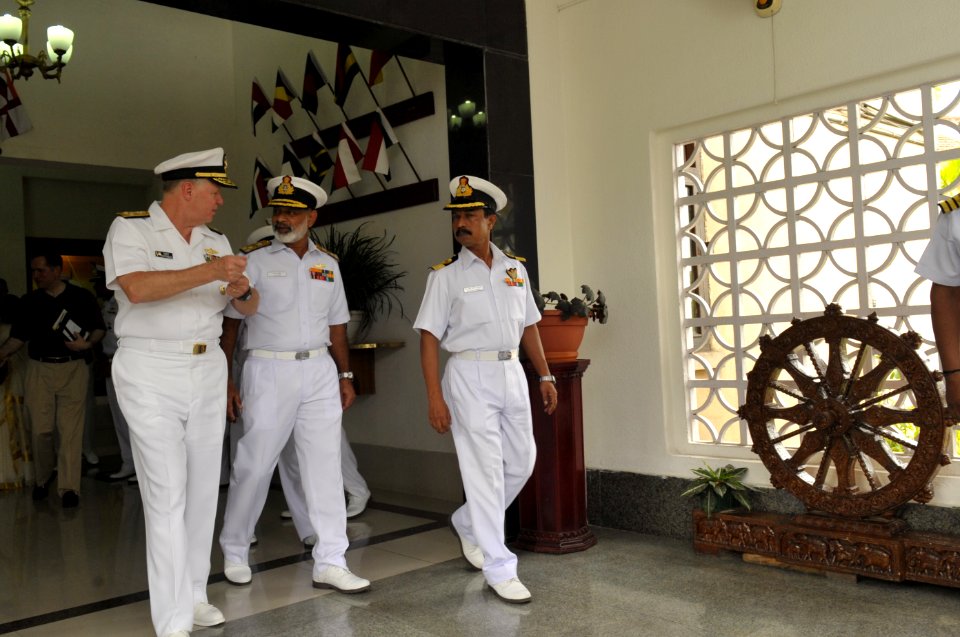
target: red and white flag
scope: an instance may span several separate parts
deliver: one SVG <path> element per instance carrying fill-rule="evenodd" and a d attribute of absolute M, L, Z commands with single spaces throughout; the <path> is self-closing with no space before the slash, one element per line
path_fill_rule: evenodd
<path fill-rule="evenodd" d="M 370 134 L 366 151 L 362 165 L 363 169 L 381 174 L 389 181 L 391 177 L 387 149 L 398 142 L 397 138 L 386 117 L 380 109 L 376 109 L 372 120 Z"/>
<path fill-rule="evenodd" d="M 362 180 L 357 163 L 363 156 L 356 139 L 344 122 L 341 126 L 337 157 L 334 168 L 333 186 L 334 190 Z"/>
<path fill-rule="evenodd" d="M 13 80 L 7 70 L 0 77 L 0 141 L 26 133 L 32 129 L 32 124 L 26 111 L 15 89 Z"/>

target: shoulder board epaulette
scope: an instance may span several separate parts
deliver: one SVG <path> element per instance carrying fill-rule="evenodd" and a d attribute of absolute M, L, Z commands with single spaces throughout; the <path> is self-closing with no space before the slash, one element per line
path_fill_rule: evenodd
<path fill-rule="evenodd" d="M 951 198 L 941 201 L 938 206 L 941 213 L 948 213 L 960 208 L 960 194 Z"/>
<path fill-rule="evenodd" d="M 246 245 L 240 248 L 240 252 L 244 254 L 248 254 L 254 251 L 271 245 L 272 240 L 268 239 L 263 239 L 255 243 Z"/>
<path fill-rule="evenodd" d="M 505 251 L 504 253 L 507 257 L 518 261 L 522 263 L 526 263 L 526 259 L 523 257 L 515 255 Z"/>
<path fill-rule="evenodd" d="M 150 216 L 149 211 L 123 211 L 117 213 L 116 216 L 128 219 L 143 218 L 149 218 Z"/>
<path fill-rule="evenodd" d="M 438 264 L 431 266 L 432 270 L 436 271 L 440 270 L 449 265 L 457 260 L 459 255 L 455 255 L 451 257 Z"/>
<path fill-rule="evenodd" d="M 334 253 L 321 246 L 317 245 L 317 249 L 326 254 L 332 257 L 335 261 L 339 262 L 339 256 Z"/>
<path fill-rule="evenodd" d="M 208 225 L 206 227 L 211 231 L 217 234 L 221 235 L 225 234 L 223 232 L 216 228 Z"/>

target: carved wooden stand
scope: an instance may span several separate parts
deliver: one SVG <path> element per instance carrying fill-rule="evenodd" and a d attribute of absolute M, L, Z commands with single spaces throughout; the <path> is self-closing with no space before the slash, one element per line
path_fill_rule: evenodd
<path fill-rule="evenodd" d="M 783 564 L 894 581 L 911 580 L 960 588 L 960 542 L 953 536 L 908 531 L 905 521 L 899 519 L 853 520 L 811 514 L 792 517 L 767 513 L 739 511 L 719 513 L 708 519 L 702 511 L 696 510 L 694 514 L 694 547 L 698 552 L 711 553 L 727 550 L 768 557 Z"/>
<path fill-rule="evenodd" d="M 877 325 L 875 314 L 866 320 L 844 316 L 839 306 L 830 305 L 821 317 L 795 322 L 777 338 L 760 338 L 761 354 L 748 376 L 747 400 L 737 413 L 748 423 L 754 448 L 771 475 L 771 483 L 796 495 L 812 513 L 791 516 L 735 510 L 708 517 L 701 511 L 694 511 L 694 548 L 702 553 L 729 550 L 770 558 L 776 563 L 895 581 L 911 580 L 960 588 L 960 537 L 910 531 L 905 521 L 894 516 L 897 509 L 908 501 L 929 502 L 933 495 L 932 480 L 940 466 L 950 462 L 943 452 L 949 429 L 936 383 L 943 376 L 930 372 L 915 352 L 921 341 L 915 332 L 899 336 Z M 904 434 L 900 427 L 909 423 L 918 433 L 914 439 Z"/>

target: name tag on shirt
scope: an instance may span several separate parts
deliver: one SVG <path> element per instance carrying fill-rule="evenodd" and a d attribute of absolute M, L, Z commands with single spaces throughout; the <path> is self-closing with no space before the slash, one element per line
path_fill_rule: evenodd
<path fill-rule="evenodd" d="M 266 273 L 267 278 L 268 277 L 286 277 L 288 272 L 284 271 L 271 271 Z"/>
<path fill-rule="evenodd" d="M 464 287 L 463 290 L 464 293 L 469 293 L 481 291 L 484 289 L 484 285 L 475 285 L 477 286 L 472 286 Z"/>
<path fill-rule="evenodd" d="M 161 258 L 169 259 L 173 259 L 173 255 L 171 252 L 161 251 L 157 250 L 159 251 L 155 251 L 155 256 Z"/>

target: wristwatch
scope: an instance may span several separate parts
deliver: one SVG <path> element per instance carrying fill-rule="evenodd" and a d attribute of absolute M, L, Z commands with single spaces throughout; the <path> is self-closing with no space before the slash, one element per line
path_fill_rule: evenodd
<path fill-rule="evenodd" d="M 547 375 L 543 376 L 539 376 L 539 382 L 551 382 L 555 384 L 556 384 L 556 377 L 553 375 Z"/>
<path fill-rule="evenodd" d="M 342 372 L 338 373 L 338 379 L 341 380 L 347 379 L 352 381 L 354 378 L 354 373 L 351 371 L 345 371 L 347 372 Z"/>
<path fill-rule="evenodd" d="M 236 297 L 236 300 L 242 302 L 248 301 L 252 297 L 253 291 L 253 286 L 250 286 L 246 292 L 242 295 Z"/>

